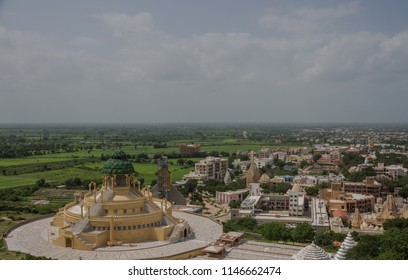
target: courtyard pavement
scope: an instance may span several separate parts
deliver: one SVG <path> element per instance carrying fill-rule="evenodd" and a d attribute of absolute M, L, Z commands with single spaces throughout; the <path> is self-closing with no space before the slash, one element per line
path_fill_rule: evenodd
<path fill-rule="evenodd" d="M 49 225 L 53 218 L 47 218 L 29 223 L 16 228 L 4 239 L 6 243 L 8 250 L 24 252 L 36 256 L 43 256 L 55 259 L 67 260 L 74 259 L 89 259 L 93 260 L 100 259 L 110 260 L 121 259 L 155 259 L 164 258 L 205 247 L 219 238 L 222 234 L 222 226 L 214 221 L 204 216 L 174 211 L 173 216 L 184 219 L 189 223 L 192 228 L 195 236 L 185 241 L 171 244 L 163 241 L 147 242 L 139 243 L 134 246 L 127 245 L 99 248 L 92 251 L 84 251 L 61 247 L 51 243 L 51 238 L 55 238 L 58 229 Z"/>

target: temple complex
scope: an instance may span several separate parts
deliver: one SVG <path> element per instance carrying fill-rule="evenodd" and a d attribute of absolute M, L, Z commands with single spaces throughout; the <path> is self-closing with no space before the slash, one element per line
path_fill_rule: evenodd
<path fill-rule="evenodd" d="M 163 198 L 154 198 L 149 188 L 141 188 L 134 176 L 135 171 L 131 162 L 126 158 L 126 154 L 120 151 L 113 154 L 103 167 L 102 175 L 103 183 L 99 188 L 95 183 L 90 183 L 88 193 L 75 192 L 74 201 L 59 209 L 50 225 L 58 227 L 58 233 L 53 243 L 60 246 L 83 250 L 91 250 L 100 247 L 137 243 L 147 241 L 163 241 L 176 242 L 184 239 L 191 234 L 191 227 L 182 219 L 172 217 L 172 204 L 165 197 L 169 187 L 169 178 L 164 171 L 160 174 L 162 179 L 160 191 Z"/>
<path fill-rule="evenodd" d="M 359 208 L 356 208 L 351 220 L 352 229 L 359 230 L 383 230 L 383 223 L 387 220 L 398 218 L 408 218 L 408 206 L 406 205 L 401 209 L 398 208 L 392 195 L 388 195 L 386 199 L 383 204 L 381 198 L 377 198 L 377 204 L 376 208 L 378 212 L 369 214 L 360 214 Z"/>

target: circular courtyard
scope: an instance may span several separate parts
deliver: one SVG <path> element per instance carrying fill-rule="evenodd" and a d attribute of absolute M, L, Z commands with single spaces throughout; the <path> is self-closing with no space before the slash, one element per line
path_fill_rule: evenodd
<path fill-rule="evenodd" d="M 69 260 L 72 259 L 103 259 L 107 260 L 122 259 L 157 259 L 176 258 L 180 255 L 181 258 L 187 258 L 189 252 L 193 252 L 204 248 L 212 242 L 216 241 L 222 234 L 222 225 L 204 216 L 181 212 L 173 211 L 173 216 L 187 221 L 193 230 L 195 236 L 184 241 L 173 243 L 166 241 L 157 241 L 128 244 L 124 244 L 120 246 L 106 247 L 98 248 L 92 251 L 85 251 L 62 247 L 52 244 L 51 240 L 56 238 L 58 234 L 57 228 L 50 225 L 52 218 L 46 218 L 28 223 L 18 227 L 11 231 L 4 239 L 8 250 L 26 253 L 36 256 L 44 256 L 53 259 Z"/>

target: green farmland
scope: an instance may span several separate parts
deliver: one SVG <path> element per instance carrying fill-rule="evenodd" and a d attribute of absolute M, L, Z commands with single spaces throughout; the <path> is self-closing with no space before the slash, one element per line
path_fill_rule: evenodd
<path fill-rule="evenodd" d="M 12 177 L 4 176 L 0 176 L 0 189 L 13 187 L 24 186 L 34 185 L 36 181 L 35 179 L 30 178 Z"/>

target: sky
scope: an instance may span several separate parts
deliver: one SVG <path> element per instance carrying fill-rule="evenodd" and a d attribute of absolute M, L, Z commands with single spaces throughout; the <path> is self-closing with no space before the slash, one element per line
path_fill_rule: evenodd
<path fill-rule="evenodd" d="M 259 0 L 246 1 L 240 0 L 114 0 L 0 0 L 0 123 L 139 123 L 204 122 L 302 122 L 369 123 L 408 122 L 408 1 L 402 0 L 319 1 Z"/>

